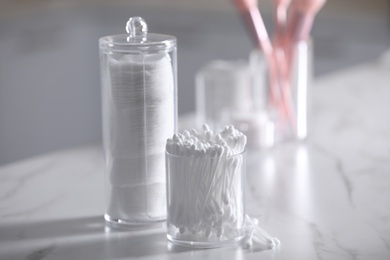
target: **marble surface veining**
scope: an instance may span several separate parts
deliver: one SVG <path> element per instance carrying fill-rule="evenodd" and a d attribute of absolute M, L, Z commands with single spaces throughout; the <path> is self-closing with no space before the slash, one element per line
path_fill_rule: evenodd
<path fill-rule="evenodd" d="M 239 246 L 208 250 L 194 250 L 174 246 L 167 243 L 163 226 L 147 230 L 136 230 L 125 232 L 115 231 L 105 227 L 102 215 L 104 208 L 103 160 L 100 146 L 89 146 L 49 154 L 0 167 L 0 259 L 129 259 L 133 258 L 152 259 L 334 259 L 390 259 L 390 122 L 388 114 L 390 107 L 390 63 L 383 59 L 333 74 L 318 81 L 312 91 L 312 104 L 309 139 L 305 142 L 285 144 L 266 152 L 249 152 L 247 163 L 247 212 L 252 216 L 259 218 L 262 227 L 281 240 L 281 247 L 274 250 L 264 250 L 256 246 L 248 251 Z"/>

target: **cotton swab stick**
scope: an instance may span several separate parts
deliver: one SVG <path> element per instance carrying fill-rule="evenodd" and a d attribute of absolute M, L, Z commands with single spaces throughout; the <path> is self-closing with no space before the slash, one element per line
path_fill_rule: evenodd
<path fill-rule="evenodd" d="M 257 45 L 265 54 L 265 56 L 272 56 L 272 46 L 266 29 L 258 8 L 257 5 L 257 0 L 233 0 L 236 7 L 240 12 L 249 29 L 249 30 Z"/>
<path fill-rule="evenodd" d="M 302 40 L 307 40 L 311 30 L 314 18 L 316 14 L 322 7 L 325 4 L 326 0 L 293 0 L 290 6 L 290 17 L 288 23 L 288 33 L 289 39 L 295 42 Z"/>
<path fill-rule="evenodd" d="M 245 247 L 247 248 L 252 246 L 253 244 L 252 239 L 256 242 L 262 244 L 260 245 L 265 246 L 268 248 L 274 248 L 279 246 L 280 245 L 280 241 L 278 239 L 271 236 L 258 225 L 259 221 L 255 218 L 250 218 L 247 214 L 246 217 L 246 221 L 247 235 L 245 241 Z"/>
<path fill-rule="evenodd" d="M 240 12 L 250 32 L 256 43 L 257 47 L 263 51 L 268 69 L 268 77 L 270 88 L 270 101 L 271 105 L 277 108 L 282 116 L 282 120 L 287 120 L 287 123 L 291 125 L 291 129 L 295 129 L 294 124 L 294 115 L 291 106 L 289 106 L 289 96 L 285 93 L 285 89 L 289 89 L 285 85 L 288 80 L 283 78 L 284 76 L 278 69 L 277 59 L 273 48 L 257 5 L 257 0 L 234 0 L 236 7 Z"/>
<path fill-rule="evenodd" d="M 287 18 L 287 9 L 289 5 L 291 0 L 274 0 L 274 13 L 275 33 L 273 39 L 274 42 L 274 46 L 282 46 L 282 43 L 285 39 L 286 28 Z"/>
<path fill-rule="evenodd" d="M 318 12 L 323 6 L 327 0 L 292 0 L 288 12 L 288 25 L 286 35 L 286 39 L 284 42 L 284 49 L 286 53 L 287 67 L 289 72 L 288 77 L 289 77 L 291 72 L 294 58 L 294 51 L 298 42 L 301 41 L 307 41 L 309 37 L 313 22 L 315 16 Z"/>

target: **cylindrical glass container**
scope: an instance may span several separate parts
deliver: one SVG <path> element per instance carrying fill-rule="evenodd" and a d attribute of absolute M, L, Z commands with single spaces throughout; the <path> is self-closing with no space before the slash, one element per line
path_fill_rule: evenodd
<path fill-rule="evenodd" d="M 217 60 L 209 63 L 202 68 L 196 75 L 196 96 L 197 122 L 198 128 L 206 123 L 213 129 L 219 129 L 227 125 L 231 124 L 231 118 L 233 114 L 247 114 L 256 106 L 255 102 L 252 98 L 254 95 L 252 87 L 249 67 L 247 61 L 229 61 Z"/>
<path fill-rule="evenodd" d="M 256 75 L 252 75 L 250 66 L 247 61 L 229 61 L 219 60 L 213 61 L 202 67 L 196 76 L 196 97 L 197 119 L 197 126 L 199 127 L 205 123 L 215 129 L 219 129 L 226 125 L 233 125 L 248 137 L 248 149 L 264 148 L 269 146 L 268 136 L 270 132 L 269 126 L 271 123 L 265 112 L 266 105 L 265 104 L 266 100 L 265 96 L 266 86 L 258 77 L 265 78 L 265 67 L 262 60 L 256 59 Z"/>
<path fill-rule="evenodd" d="M 176 54 L 176 38 L 172 36 L 147 33 L 147 26 L 144 20 L 138 16 L 129 19 L 126 28 L 128 34 L 117 35 L 102 37 L 99 42 L 100 47 L 102 93 L 103 141 L 106 164 L 106 200 L 107 206 L 105 216 L 107 223 L 115 226 L 140 225 L 166 220 L 166 188 L 165 165 L 165 140 L 176 132 L 177 121 Z"/>
<path fill-rule="evenodd" d="M 166 157 L 167 187 L 167 207 L 168 211 L 167 222 L 167 236 L 168 240 L 175 244 L 199 248 L 209 248 L 226 246 L 239 241 L 244 237 L 245 214 L 245 179 L 246 169 L 245 152 L 231 156 L 214 157 L 206 156 L 181 156 L 173 155 L 167 152 Z"/>
<path fill-rule="evenodd" d="M 268 114 L 274 123 L 274 142 L 277 143 L 294 140 L 304 140 L 307 136 L 308 131 L 307 127 L 308 115 L 310 111 L 309 104 L 309 95 L 312 78 L 312 45 L 310 40 L 306 41 L 300 41 L 296 43 L 290 48 L 284 51 L 278 49 L 274 50 L 273 63 L 268 62 L 267 83 L 268 86 L 266 95 L 267 103 L 267 108 Z M 262 59 L 262 54 L 258 51 L 251 52 L 251 60 L 255 61 L 258 58 Z M 261 77 L 261 81 L 255 84 L 264 84 Z"/>

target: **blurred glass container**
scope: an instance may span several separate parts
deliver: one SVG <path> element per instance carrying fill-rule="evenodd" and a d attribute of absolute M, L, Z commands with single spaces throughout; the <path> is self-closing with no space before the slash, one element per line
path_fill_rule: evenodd
<path fill-rule="evenodd" d="M 249 138 L 247 146 L 250 149 L 262 148 L 272 146 L 273 142 L 273 126 L 266 112 L 266 96 L 265 69 L 264 62 L 258 58 L 255 61 L 257 74 L 252 74 L 252 68 L 247 61 L 240 60 L 236 61 L 226 61 L 220 60 L 212 61 L 199 70 L 196 76 L 196 97 L 197 119 L 197 126 L 199 127 L 205 123 L 215 129 L 219 129 L 226 125 L 232 124 Z"/>
<path fill-rule="evenodd" d="M 277 77 L 274 81 L 270 80 L 270 76 L 266 76 L 266 72 L 263 68 L 257 69 L 256 60 L 263 60 L 263 55 L 259 50 L 255 50 L 250 54 L 251 66 L 254 71 L 257 70 L 263 73 L 264 78 L 258 77 L 254 77 L 255 85 L 263 85 L 265 77 L 267 87 L 264 95 L 266 98 L 267 113 L 274 123 L 275 129 L 274 135 L 275 143 L 279 143 L 287 141 L 305 140 L 308 133 L 307 124 L 308 126 L 308 115 L 310 111 L 310 87 L 312 80 L 312 43 L 309 39 L 308 41 L 300 41 L 295 44 L 285 56 L 279 56 L 276 65 L 276 73 Z M 271 96 L 276 94 L 277 98 Z M 280 101 L 275 101 L 278 97 Z M 272 87 L 274 92 L 272 94 Z"/>

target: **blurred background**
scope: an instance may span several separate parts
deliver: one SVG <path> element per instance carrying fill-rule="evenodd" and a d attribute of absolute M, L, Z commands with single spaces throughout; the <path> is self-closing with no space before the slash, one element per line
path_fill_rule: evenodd
<path fill-rule="evenodd" d="M 194 79 L 195 73 L 211 59 L 247 59 L 253 46 L 238 16 L 229 0 L 117 0 L 103 1 L 81 0 L 0 0 L 0 165 L 56 150 L 101 141 L 101 116 L 98 38 L 107 35 L 123 33 L 126 21 L 131 16 L 141 16 L 146 19 L 150 32 L 154 32 L 175 35 L 178 39 L 178 95 L 179 114 L 191 113 L 195 111 Z M 314 50 L 314 76 L 318 78 L 339 70 L 360 64 L 374 59 L 390 48 L 390 0 L 329 0 L 318 15 L 313 28 Z M 268 30 L 272 29 L 271 0 L 259 0 L 259 5 Z"/>

